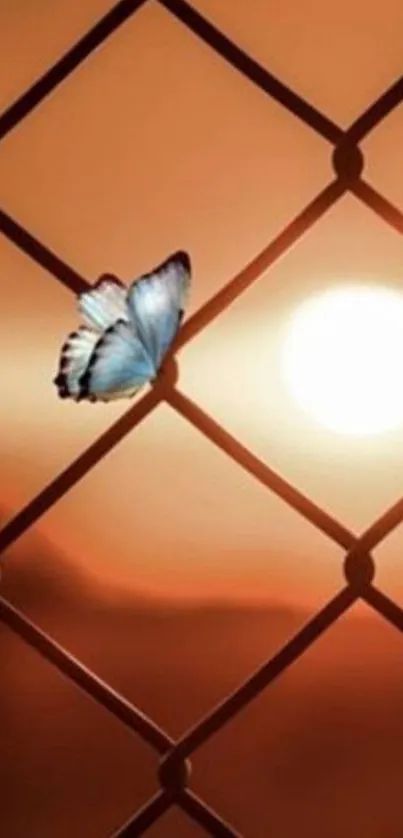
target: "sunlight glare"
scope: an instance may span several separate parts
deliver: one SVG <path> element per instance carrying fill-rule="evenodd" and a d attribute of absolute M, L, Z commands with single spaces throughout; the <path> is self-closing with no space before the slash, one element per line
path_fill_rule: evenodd
<path fill-rule="evenodd" d="M 335 432 L 360 436 L 381 433 L 395 428 L 403 422 L 403 294 L 392 289 L 348 285 L 308 299 L 294 314 L 289 322 L 283 349 L 283 371 L 290 393 L 301 408 L 322 425 Z"/>

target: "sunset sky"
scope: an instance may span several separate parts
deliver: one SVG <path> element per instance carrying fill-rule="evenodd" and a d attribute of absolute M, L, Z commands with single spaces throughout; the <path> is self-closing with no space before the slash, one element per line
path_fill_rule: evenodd
<path fill-rule="evenodd" d="M 52 666 L 26 634 L 23 641 L 9 615 L 19 610 L 176 741 L 269 660 L 344 583 L 342 550 L 252 477 L 167 404 L 162 403 L 5 553 L 1 577 L 0 666 L 0 832 L 9 838 L 108 838 L 157 791 L 157 753 Z M 244 269 L 333 180 L 332 145 L 240 75 L 157 2 L 149 0 L 0 143 L 0 208 L 90 283 L 109 271 L 128 283 L 179 249 L 191 254 L 193 278 L 187 319 Z M 256 697 L 192 754 L 191 789 L 246 838 L 396 838 L 403 833 L 401 782 L 403 767 L 402 636 L 391 623 L 361 601 L 319 637 Z M 296 405 L 286 386 L 280 362 L 290 319 L 301 303 L 320 292 L 360 283 L 403 291 L 403 238 L 350 193 L 345 196 L 231 307 L 178 352 L 178 389 L 262 461 L 358 535 L 403 494 L 403 427 L 371 438 L 341 435 L 320 426 Z M 134 404 L 128 400 L 96 405 L 58 399 L 53 382 L 64 337 L 79 325 L 75 295 L 0 234 L 0 450 L 1 470 L 0 529 Z M 324 0 L 195 0 L 194 7 L 277 77 L 344 130 L 402 75 L 403 1 Z M 113 0 L 0 0 L 0 115 L 114 5 Z M 403 111 L 400 105 L 363 141 L 364 179 L 399 211 L 403 207 L 402 165 Z M 376 584 L 403 606 L 402 525 L 378 547 Z M 200 827 L 175 806 L 146 832 L 152 838 L 200 838 Z"/>
<path fill-rule="evenodd" d="M 180 247 L 191 254 L 194 274 L 189 315 L 245 266 L 333 177 L 330 145 L 234 71 L 161 7 L 150 1 L 3 141 L 0 152 L 1 206 L 90 282 L 107 270 L 128 282 Z M 341 584 L 341 550 L 245 473 L 168 407 L 162 404 L 37 524 L 41 533 L 79 565 L 110 585 L 167 597 L 225 598 L 319 604 Z M 180 388 L 264 461 L 358 534 L 402 493 L 403 429 L 370 439 L 340 437 L 313 424 L 290 399 L 280 373 L 279 359 L 287 321 L 299 302 L 317 291 L 359 280 L 403 289 L 403 243 L 400 237 L 353 197 L 345 197 L 261 280 L 179 354 Z M 52 383 L 62 342 L 77 323 L 74 295 L 2 237 L 0 247 L 2 408 L 0 412 L 0 453 L 2 460 L 2 503 L 10 517 L 130 407 L 130 402 L 96 406 L 59 401 Z M 344 128 L 400 75 L 403 7 L 399 0 L 369 4 L 344 0 L 332 8 L 318 0 L 296 4 L 255 2 L 253 6 L 213 0 L 198 0 L 197 7 L 275 74 Z M 49 0 L 0 4 L 0 104 L 4 109 L 113 4 L 96 0 L 53 3 Z M 400 107 L 364 141 L 367 180 L 399 207 L 403 203 L 403 180 L 396 176 L 403 131 L 403 113 Z M 403 538 L 401 528 L 379 548 L 379 585 L 403 599 L 403 576 L 399 562 Z"/>

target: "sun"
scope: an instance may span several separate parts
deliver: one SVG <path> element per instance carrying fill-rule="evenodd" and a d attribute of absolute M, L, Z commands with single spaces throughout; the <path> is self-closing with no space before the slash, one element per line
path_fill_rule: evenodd
<path fill-rule="evenodd" d="M 295 401 L 320 424 L 335 432 L 360 436 L 382 433 L 397 427 L 403 422 L 403 293 L 387 288 L 359 285 L 344 286 L 307 299 L 291 317 L 284 340 L 282 364 L 286 383 Z"/>

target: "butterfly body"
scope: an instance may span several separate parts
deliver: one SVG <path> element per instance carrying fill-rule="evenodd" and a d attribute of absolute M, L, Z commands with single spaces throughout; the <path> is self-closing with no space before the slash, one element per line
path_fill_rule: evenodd
<path fill-rule="evenodd" d="M 54 380 L 61 398 L 71 398 L 77 401 L 109 401 L 133 396 L 139 389 L 156 378 L 166 355 L 178 331 L 184 312 L 190 280 L 191 267 L 189 255 L 179 250 L 151 272 L 134 281 L 128 288 L 116 278 L 108 275 L 102 276 L 90 291 L 85 292 L 78 297 L 78 309 L 85 323 L 69 335 L 61 350 L 58 374 Z"/>

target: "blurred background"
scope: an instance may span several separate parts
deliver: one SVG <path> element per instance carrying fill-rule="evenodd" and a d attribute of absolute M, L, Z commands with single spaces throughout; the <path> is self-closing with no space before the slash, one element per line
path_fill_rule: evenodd
<path fill-rule="evenodd" d="M 164 404 L 122 442 L 7 552 L 2 592 L 174 736 L 181 734 L 291 636 L 342 584 L 340 549 L 244 472 Z M 194 275 L 189 315 L 238 272 L 332 179 L 331 146 L 236 72 L 157 3 L 149 1 L 0 144 L 1 203 L 6 211 L 91 282 L 108 270 L 128 282 L 180 247 L 191 253 Z M 193 788 L 247 837 L 398 838 L 403 829 L 399 784 L 403 768 L 402 639 L 394 629 L 363 607 L 356 607 L 275 684 L 194 757 Z M 403 243 L 398 234 L 352 196 L 346 196 L 261 280 L 180 353 L 180 387 L 247 447 L 355 532 L 359 533 L 402 494 L 403 428 L 372 438 L 341 437 L 314 424 L 290 399 L 277 363 L 289 316 L 307 295 L 359 280 L 403 288 Z M 73 688 L 6 629 L 0 627 L 2 759 L 0 765 L 0 828 L 6 838 L 106 838 L 154 791 L 156 762 L 150 750 Z M 6 522 L 128 408 L 129 404 L 77 405 L 58 400 L 52 382 L 64 336 L 78 325 L 74 295 L 2 237 L 0 241 L 1 334 L 0 379 L 1 524 Z M 332 8 L 316 0 L 232 3 L 227 0 L 199 0 L 193 5 L 264 66 L 344 129 L 401 74 L 401 0 L 342 0 Z M 0 105 L 3 110 L 114 4 L 105 0 L 0 0 Z M 366 180 L 399 208 L 403 202 L 403 182 L 399 167 L 403 119 L 402 107 L 395 109 L 364 142 Z M 379 586 L 403 604 L 402 528 L 377 549 Z M 148 833 L 155 838 L 196 838 L 202 831 L 180 814 L 171 813 Z"/>

